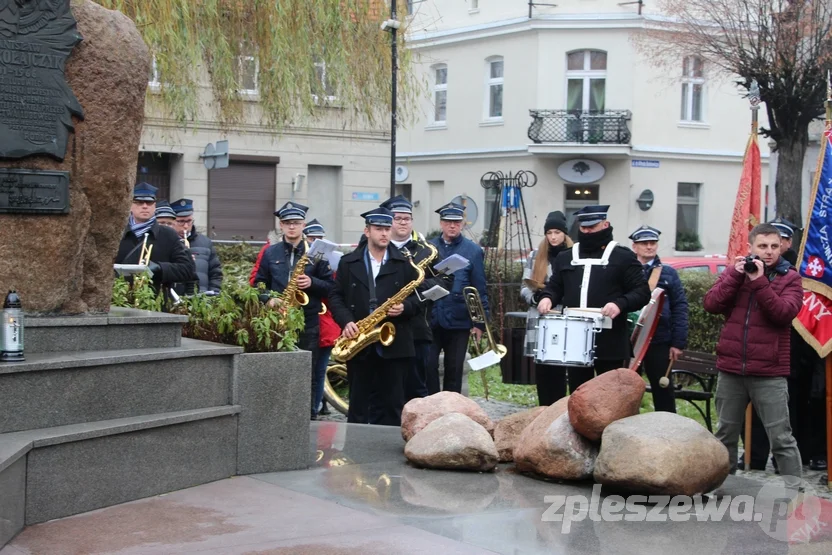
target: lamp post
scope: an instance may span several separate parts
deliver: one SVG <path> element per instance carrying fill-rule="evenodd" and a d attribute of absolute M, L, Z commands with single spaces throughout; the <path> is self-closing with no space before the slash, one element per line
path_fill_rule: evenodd
<path fill-rule="evenodd" d="M 390 19 L 382 23 L 381 29 L 390 32 L 391 38 L 391 142 L 390 165 L 390 196 L 394 196 L 395 186 L 396 148 L 397 120 L 397 77 L 398 63 L 397 40 L 397 32 L 400 27 L 400 23 L 397 19 L 397 0 L 390 0 Z"/>

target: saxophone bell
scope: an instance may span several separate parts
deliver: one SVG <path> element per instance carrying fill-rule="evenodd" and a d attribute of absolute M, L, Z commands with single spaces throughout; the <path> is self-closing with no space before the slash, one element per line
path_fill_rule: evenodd
<path fill-rule="evenodd" d="M 298 305 L 302 306 L 306 306 L 309 302 L 309 297 L 305 292 L 301 290 L 297 290 L 295 293 L 295 301 Z"/>

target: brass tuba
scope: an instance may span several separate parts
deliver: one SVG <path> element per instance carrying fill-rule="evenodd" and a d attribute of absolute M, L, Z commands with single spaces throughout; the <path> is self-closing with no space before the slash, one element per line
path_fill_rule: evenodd
<path fill-rule="evenodd" d="M 359 334 L 350 340 L 342 336 L 336 342 L 331 353 L 332 360 L 343 363 L 353 358 L 362 350 L 375 342 L 379 342 L 384 346 L 389 346 L 395 340 L 395 325 L 390 322 L 381 323 L 387 318 L 387 313 L 393 306 L 402 302 L 415 291 L 424 280 L 425 272 L 421 267 L 413 263 L 412 255 L 406 249 L 403 253 L 417 272 L 418 277 L 409 283 L 397 293 L 389 298 L 365 318 L 357 322 Z"/>
<path fill-rule="evenodd" d="M 475 287 L 467 286 L 463 290 L 466 306 L 473 324 L 482 324 L 485 328 L 485 333 L 488 345 L 488 349 L 495 352 L 501 360 L 506 355 L 507 351 L 505 346 L 495 342 L 482 302 L 479 292 Z M 488 384 L 485 372 L 485 369 L 480 371 L 486 400 L 488 399 Z M 474 343 L 476 356 L 484 354 L 481 349 L 479 343 L 475 339 Z"/>

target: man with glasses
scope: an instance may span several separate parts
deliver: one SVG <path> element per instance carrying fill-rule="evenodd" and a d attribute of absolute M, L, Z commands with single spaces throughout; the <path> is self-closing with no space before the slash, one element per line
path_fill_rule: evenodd
<path fill-rule="evenodd" d="M 429 395 L 427 384 L 427 368 L 429 363 L 431 346 L 433 341 L 430 323 L 433 302 L 424 300 L 423 305 L 423 313 L 410 321 L 413 330 L 415 353 L 412 364 L 404 378 L 404 402 L 417 397 L 425 397 Z M 406 249 L 413 257 L 414 263 L 419 263 L 431 255 L 431 251 L 426 247 L 424 238 L 413 230 L 412 205 L 408 199 L 401 194 L 386 201 L 381 206 L 391 211 L 393 215 L 390 243 L 400 250 Z M 426 271 L 426 278 L 418 291 L 425 291 L 436 285 L 450 291 L 453 281 L 453 276 L 439 276 L 429 268 Z M 433 264 L 439 263 L 438 258 Z"/>
<path fill-rule="evenodd" d="M 296 263 L 306 251 L 307 246 L 303 239 L 303 232 L 308 207 L 294 202 L 287 202 L 274 214 L 279 218 L 282 240 L 270 246 L 263 252 L 254 281 L 255 285 L 262 283 L 271 291 L 284 292 Z M 303 309 L 305 320 L 304 330 L 299 339 L 298 348 L 312 352 L 311 370 L 312 374 L 311 382 L 310 413 L 313 420 L 317 418 L 317 406 L 312 406 L 316 388 L 316 382 L 314 372 L 319 358 L 319 315 L 322 305 L 322 299 L 328 297 L 334 286 L 331 268 L 326 260 L 315 261 L 309 260 L 303 273 L 297 279 L 298 289 L 305 292 L 309 298 L 309 302 Z M 274 298 L 269 301 L 270 306 L 277 308 L 281 303 L 280 299 Z"/>
<path fill-rule="evenodd" d="M 133 200 L 127 225 L 122 236 L 115 262 L 117 264 L 138 264 L 145 241 L 148 248 L 152 247 L 148 268 L 152 275 L 153 288 L 167 291 L 174 283 L 194 281 L 197 279 L 194 261 L 172 228 L 163 226 L 157 222 L 155 213 L 157 188 L 147 183 L 139 183 L 134 187 Z"/>
<path fill-rule="evenodd" d="M 198 280 L 199 293 L 212 292 L 219 292 L 222 285 L 223 275 L 220 261 L 210 238 L 198 233 L 194 224 L 194 208 L 192 199 L 183 198 L 172 203 L 171 207 L 176 216 L 177 231 L 182 238 L 186 240 L 195 261 Z"/>
<path fill-rule="evenodd" d="M 438 370 L 440 350 L 444 352 L 444 377 L 443 390 L 461 393 L 463 369 L 469 336 L 473 332 L 478 342 L 484 332 L 480 325 L 473 327 L 466 305 L 462 289 L 468 286 L 474 286 L 480 295 L 484 309 L 488 315 L 488 301 L 485 276 L 483 250 L 472 241 L 462 236 L 464 221 L 464 206 L 451 202 L 435 211 L 440 215 L 441 236 L 433 239 L 432 243 L 439 251 L 439 261 L 457 253 L 469 261 L 468 266 L 455 272 L 451 293 L 434 304 L 432 318 L 432 334 L 433 340 L 428 368 L 427 385 L 430 395 L 440 391 Z"/>

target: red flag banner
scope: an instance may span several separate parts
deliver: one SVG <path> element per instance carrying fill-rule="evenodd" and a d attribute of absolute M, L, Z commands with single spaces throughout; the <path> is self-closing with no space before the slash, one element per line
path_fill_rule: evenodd
<path fill-rule="evenodd" d="M 749 231 L 760 222 L 761 200 L 761 158 L 756 133 L 752 133 L 745 152 L 741 177 L 732 219 L 727 254 L 729 262 L 737 256 L 744 256 L 748 254 L 748 241 Z"/>
<path fill-rule="evenodd" d="M 832 301 L 823 295 L 812 291 L 804 290 L 803 305 L 793 324 L 795 328 L 809 345 L 822 357 L 826 357 L 832 350 Z"/>

